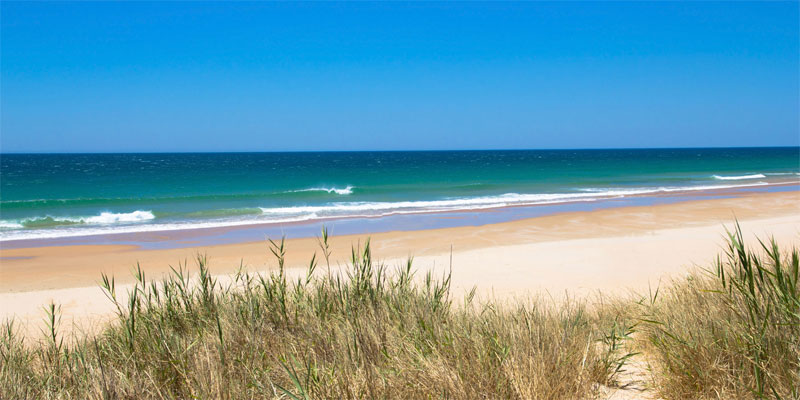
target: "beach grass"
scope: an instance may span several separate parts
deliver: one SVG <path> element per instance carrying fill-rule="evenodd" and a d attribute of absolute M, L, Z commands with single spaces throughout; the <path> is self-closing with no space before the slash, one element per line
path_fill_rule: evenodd
<path fill-rule="evenodd" d="M 640 334 L 641 346 L 653 368 L 653 386 L 662 397 L 673 399 L 700 398 L 771 398 L 800 399 L 800 285 L 798 281 L 798 249 L 794 248 L 782 250 L 774 240 L 759 241 L 756 249 L 750 249 L 745 245 L 742 232 L 738 225 L 728 235 L 728 247 L 712 268 L 697 271 L 684 280 L 674 282 L 664 290 L 653 293 L 645 303 Z"/>
<path fill-rule="evenodd" d="M 331 272 L 327 232 L 320 237 L 320 257 L 313 256 L 304 275 L 288 274 L 285 267 L 285 241 L 267 242 L 278 268 L 269 274 L 251 273 L 242 268 L 225 284 L 210 274 L 205 257 L 198 255 L 193 275 L 186 264 L 173 268 L 170 276 L 149 281 L 140 267 L 135 270 L 136 283 L 125 295 L 118 293 L 113 277 L 103 276 L 101 285 L 118 313 L 98 334 L 61 335 L 59 306 L 51 303 L 42 337 L 27 338 L 8 320 L 0 338 L 0 398 L 25 399 L 68 398 L 275 398 L 298 399 L 327 398 L 458 398 L 574 399 L 598 397 L 610 387 L 621 386 L 620 377 L 634 357 L 645 361 L 651 394 L 665 398 L 797 398 L 800 381 L 800 329 L 797 249 L 781 250 L 775 242 L 763 242 L 760 249 L 747 249 L 738 228 L 731 235 L 727 254 L 707 271 L 696 271 L 645 296 L 589 302 L 575 299 L 528 298 L 509 301 L 476 298 L 474 290 L 456 299 L 451 294 L 450 275 L 416 274 L 412 261 L 393 269 L 373 260 L 369 242 L 352 249 L 349 266 L 342 272 Z"/>
<path fill-rule="evenodd" d="M 290 280 L 284 268 L 285 243 L 269 242 L 279 268 L 268 276 L 240 271 L 229 285 L 222 285 L 209 274 L 205 257 L 197 257 L 197 273 L 190 278 L 185 265 L 173 269 L 172 275 L 158 282 L 148 281 L 140 268 L 135 271 L 136 283 L 123 303 L 111 277 L 102 276 L 102 287 L 117 309 L 117 317 L 102 333 L 65 339 L 60 336 L 58 306 L 50 305 L 44 339 L 32 343 L 18 334 L 9 322 L 0 345 L 3 398 L 428 398 L 573 398 L 590 396 L 601 385 L 611 385 L 624 357 L 619 348 L 618 327 L 603 326 L 585 303 L 542 301 L 517 302 L 477 301 L 473 292 L 456 301 L 450 297 L 450 276 L 415 276 L 411 260 L 403 267 L 392 271 L 372 259 L 369 242 L 352 250 L 350 270 L 341 274 L 319 271 L 316 257 L 311 259 L 306 276 Z M 325 269 L 329 271 L 326 233 L 320 240 Z"/>

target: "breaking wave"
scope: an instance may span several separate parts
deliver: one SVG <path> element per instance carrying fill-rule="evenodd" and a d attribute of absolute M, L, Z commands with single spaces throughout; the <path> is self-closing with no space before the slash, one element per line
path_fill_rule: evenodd
<path fill-rule="evenodd" d="M 767 177 L 763 174 L 751 174 L 747 175 L 731 176 L 725 176 L 715 175 L 711 176 L 715 179 L 720 180 L 739 180 L 758 179 L 765 178 Z"/>
<path fill-rule="evenodd" d="M 353 193 L 353 186 L 348 185 L 344 188 L 338 188 L 334 187 L 330 188 L 322 187 L 317 187 L 305 189 L 293 190 L 287 191 L 291 193 L 304 192 L 321 192 L 334 193 L 340 195 L 348 195 Z"/>
<path fill-rule="evenodd" d="M 80 217 L 66 217 L 50 216 L 27 218 L 14 221 L 0 221 L 0 229 L 43 228 L 79 225 L 110 225 L 124 223 L 137 223 L 152 220 L 156 218 L 154 214 L 150 211 L 141 211 L 137 210 L 129 213 L 119 213 L 103 212 L 96 216 Z"/>

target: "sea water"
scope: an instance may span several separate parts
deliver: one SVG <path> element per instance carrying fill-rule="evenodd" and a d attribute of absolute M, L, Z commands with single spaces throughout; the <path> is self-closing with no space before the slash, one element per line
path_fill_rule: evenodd
<path fill-rule="evenodd" d="M 358 152 L 96 154 L 0 154 L 0 240 L 52 238 L 114 233 L 158 231 L 257 224 L 389 216 L 399 214 L 478 210 L 517 205 L 555 204 L 725 188 L 756 187 L 789 182 L 797 183 L 800 178 L 800 147 L 779 148 L 569 150 Z"/>

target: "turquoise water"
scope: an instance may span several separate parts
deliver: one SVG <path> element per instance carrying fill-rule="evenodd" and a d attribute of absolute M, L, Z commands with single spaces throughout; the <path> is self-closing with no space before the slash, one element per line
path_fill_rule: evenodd
<path fill-rule="evenodd" d="M 3 154 L 0 158 L 0 240 L 50 238 L 123 232 L 138 232 L 317 220 L 325 218 L 346 218 L 428 212 L 486 209 L 515 205 L 548 204 L 731 187 L 763 186 L 771 183 L 798 182 L 800 170 L 800 148 L 739 148 L 729 149 L 570 150 L 524 151 L 273 153 L 153 154 Z"/>

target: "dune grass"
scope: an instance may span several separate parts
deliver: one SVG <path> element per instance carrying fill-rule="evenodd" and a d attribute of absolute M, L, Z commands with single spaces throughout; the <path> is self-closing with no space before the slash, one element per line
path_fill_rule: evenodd
<path fill-rule="evenodd" d="M 113 277 L 102 276 L 102 288 L 116 307 L 117 317 L 98 334 L 63 337 L 59 331 L 59 307 L 50 304 L 46 330 L 39 340 L 23 337 L 10 321 L 0 336 L 0 399 L 93 398 L 236 398 L 457 398 L 575 399 L 599 397 L 602 388 L 615 385 L 631 356 L 647 361 L 652 398 L 798 398 L 800 368 L 798 250 L 781 251 L 774 242 L 763 243 L 759 251 L 746 249 L 738 226 L 731 236 L 727 254 L 711 270 L 694 272 L 641 299 L 614 298 L 591 304 L 582 301 L 533 298 L 511 302 L 476 299 L 474 290 L 461 298 L 451 298 L 449 274 L 416 276 L 411 262 L 394 270 L 372 260 L 369 242 L 352 250 L 350 266 L 343 273 L 331 273 L 326 231 L 320 239 L 321 266 L 313 256 L 304 276 L 290 278 L 284 267 L 285 242 L 268 242 L 278 266 L 271 274 L 254 274 L 241 269 L 227 285 L 210 276 L 205 257 L 197 257 L 197 272 L 190 277 L 186 264 L 177 266 L 169 277 L 149 282 L 140 268 L 135 271 L 136 282 L 124 297 L 117 293 Z"/>
<path fill-rule="evenodd" d="M 316 257 L 311 260 L 305 278 L 289 279 L 284 269 L 284 243 L 269 242 L 279 267 L 273 274 L 261 275 L 240 271 L 230 285 L 221 285 L 209 274 L 205 257 L 197 258 L 198 274 L 190 279 L 184 266 L 174 269 L 172 275 L 158 282 L 148 282 L 140 268 L 136 272 L 136 283 L 123 305 L 112 278 L 103 276 L 103 288 L 117 307 L 117 319 L 99 335 L 63 339 L 58 332 L 58 306 L 51 305 L 45 340 L 29 343 L 8 324 L 0 342 L 2 398 L 436 398 L 590 398 L 601 385 L 611 385 L 626 356 L 620 347 L 620 326 L 601 323 L 584 303 L 541 301 L 506 303 L 474 300 L 474 291 L 456 302 L 450 296 L 450 276 L 414 277 L 412 262 L 393 272 L 373 261 L 368 241 L 362 249 L 353 249 L 350 268 L 344 275 L 318 271 Z M 323 256 L 328 259 L 326 233 L 321 241 Z"/>
<path fill-rule="evenodd" d="M 794 248 L 782 252 L 775 240 L 760 241 L 756 252 L 745 245 L 739 225 L 729 235 L 728 249 L 710 270 L 699 271 L 655 294 L 645 303 L 640 335 L 641 345 L 652 365 L 654 387 L 662 397 L 672 399 L 705 398 L 773 398 L 800 399 L 800 284 L 798 280 L 798 250 Z"/>

